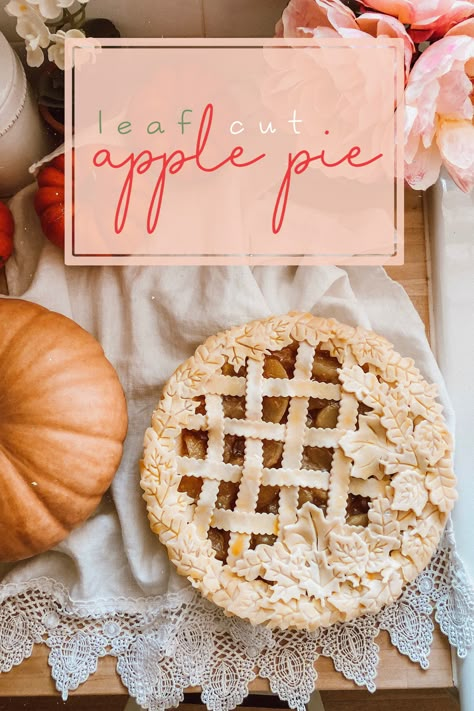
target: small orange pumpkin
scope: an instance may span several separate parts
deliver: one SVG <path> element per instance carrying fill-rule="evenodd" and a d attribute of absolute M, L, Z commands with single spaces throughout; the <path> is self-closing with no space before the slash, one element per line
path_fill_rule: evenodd
<path fill-rule="evenodd" d="M 4 203 L 0 201 L 0 268 L 4 266 L 10 257 L 13 251 L 13 244 L 14 224 L 13 217 L 10 210 Z"/>
<path fill-rule="evenodd" d="M 43 232 L 48 239 L 59 248 L 64 249 L 64 156 L 63 154 L 53 159 L 50 163 L 40 169 L 37 178 L 39 188 L 35 195 L 34 202 L 35 209 L 40 219 Z"/>
<path fill-rule="evenodd" d="M 11 561 L 26 558 L 51 548 L 63 539 L 93 512 L 112 480 L 120 461 L 127 428 L 127 414 L 125 398 L 115 370 L 106 358 L 100 345 L 93 337 L 70 319 L 32 303 L 16 299 L 0 298 L 0 561 Z"/>

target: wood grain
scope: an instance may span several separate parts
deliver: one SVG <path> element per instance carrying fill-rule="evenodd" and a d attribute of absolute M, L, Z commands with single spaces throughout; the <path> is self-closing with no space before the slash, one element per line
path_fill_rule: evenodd
<path fill-rule="evenodd" d="M 325 711 L 413 711 L 414 708 L 418 711 L 459 711 L 459 701 L 456 693 L 450 690 L 446 690 L 380 691 L 371 694 L 365 691 L 360 690 L 352 692 L 322 692 L 321 697 Z"/>
<path fill-rule="evenodd" d="M 387 633 L 381 633 L 377 640 L 381 650 L 381 663 L 378 670 L 377 687 L 382 690 L 403 689 L 453 688 L 450 648 L 445 636 L 436 627 L 430 659 L 430 668 L 425 672 L 396 651 L 390 643 Z M 407 189 L 405 196 L 405 262 L 403 266 L 386 269 L 391 277 L 403 285 L 418 311 L 429 334 L 429 292 L 422 198 L 421 194 Z M 31 696 L 48 696 L 56 693 L 47 664 L 48 650 L 43 645 L 35 649 L 33 656 L 7 674 L 0 675 L 0 697 Z M 107 657 L 99 661 L 98 671 L 72 695 L 121 695 L 127 693 L 115 671 L 115 659 Z M 331 661 L 321 657 L 316 664 L 318 675 L 317 688 L 324 690 L 356 690 L 356 686 L 335 672 Z M 251 686 L 252 691 L 269 692 L 268 682 L 258 678 Z M 354 705 L 352 709 L 369 708 L 363 700 L 360 705 Z M 0 270 L 0 292 L 2 287 L 2 275 Z M 445 703 L 446 711 L 452 707 Z M 381 711 L 386 706 L 375 707 Z"/>
<path fill-rule="evenodd" d="M 382 632 L 376 640 L 381 650 L 381 660 L 377 677 L 377 686 L 378 690 L 399 689 L 446 689 L 453 688 L 454 684 L 452 675 L 450 647 L 444 635 L 436 627 L 434 634 L 429 670 L 424 671 L 399 653 L 390 643 L 387 632 Z M 49 649 L 42 645 L 36 647 L 33 656 L 11 671 L 0 675 L 0 697 L 31 696 L 50 696 L 57 693 L 47 664 Z M 82 695 L 120 695 L 128 693 L 115 671 L 116 660 L 111 657 L 105 657 L 99 660 L 98 669 L 77 691 L 71 692 L 71 696 Z M 357 686 L 335 671 L 331 660 L 322 657 L 315 663 L 318 675 L 317 688 L 321 690 L 357 690 Z M 257 678 L 250 686 L 252 692 L 270 692 L 267 680 Z M 189 688 L 189 692 L 200 691 L 196 688 Z"/>
<path fill-rule="evenodd" d="M 423 193 L 406 188 L 405 193 L 405 263 L 401 266 L 387 267 L 386 270 L 390 277 L 401 284 L 405 289 L 424 323 L 426 332 L 429 338 L 429 310 L 430 288 L 427 265 L 427 253 L 425 237 L 423 206 Z"/>
<path fill-rule="evenodd" d="M 49 650 L 45 645 L 35 646 L 33 655 L 19 666 L 15 667 L 9 672 L 0 675 L 0 697 L 35 696 L 41 697 L 58 695 L 48 665 Z M 108 695 L 124 695 L 128 693 L 115 671 L 116 660 L 111 657 L 105 657 L 99 660 L 97 672 L 91 675 L 86 683 L 81 686 L 77 692 L 71 692 L 71 696 L 78 695 L 95 695 L 99 696 Z"/>
<path fill-rule="evenodd" d="M 373 694 L 363 690 L 349 691 L 321 691 L 320 695 L 325 711 L 413 711 L 414 707 L 418 711 L 459 711 L 459 700 L 456 690 L 445 689 L 417 690 L 378 690 Z M 272 695 L 251 694 L 245 701 L 245 711 L 276 711 L 286 706 Z M 179 706 L 180 711 L 205 711 L 205 706 L 199 703 L 199 698 L 185 696 L 184 702 Z M 308 711 L 315 711 L 315 704 L 311 700 L 307 707 Z"/>
<path fill-rule="evenodd" d="M 0 697 L 0 711 L 126 711 L 128 697 L 124 695 L 118 696 L 77 696 L 68 698 L 67 702 L 62 701 L 58 694 L 55 696 L 28 696 Z M 205 711 L 204 707 L 196 707 L 195 711 L 200 708 L 200 711 Z"/>
<path fill-rule="evenodd" d="M 321 692 L 321 699 L 324 705 L 324 711 L 412 711 L 415 706 L 417 711 L 459 711 L 459 701 L 455 690 L 429 690 L 377 691 L 373 694 L 358 689 L 358 691 L 331 691 Z M 127 697 L 110 695 L 106 696 L 75 696 L 68 698 L 66 711 L 127 711 Z M 0 711 L 57 711 L 66 705 L 57 697 L 1 697 L 0 702 Z M 245 711 L 279 711 L 288 707 L 273 695 L 251 694 L 244 702 Z M 199 696 L 186 694 L 183 702 L 179 706 L 180 711 L 206 711 L 206 707 L 200 702 Z M 313 711 L 313 705 L 310 701 L 307 711 Z"/>
<path fill-rule="evenodd" d="M 5 269 L 4 267 L 0 267 L 0 294 L 8 294 L 6 277 L 5 273 Z"/>

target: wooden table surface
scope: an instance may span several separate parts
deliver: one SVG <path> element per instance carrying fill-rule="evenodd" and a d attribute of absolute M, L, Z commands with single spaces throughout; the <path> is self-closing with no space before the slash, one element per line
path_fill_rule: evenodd
<path fill-rule="evenodd" d="M 430 659 L 430 669 L 425 671 L 401 654 L 390 644 L 387 632 L 382 632 L 376 640 L 381 649 L 381 661 L 378 672 L 377 689 L 453 688 L 453 680 L 450 647 L 446 639 L 436 626 Z M 405 262 L 403 266 L 386 269 L 391 277 L 403 285 L 418 311 L 429 335 L 429 289 L 422 198 L 421 194 L 407 189 L 405 196 Z M 44 645 L 36 646 L 33 656 L 11 671 L 0 675 L 0 696 L 48 696 L 56 693 L 47 665 L 48 650 Z M 128 693 L 115 672 L 115 660 L 109 656 L 100 660 L 98 670 L 73 695 L 110 695 Z M 318 675 L 317 688 L 324 690 L 347 690 L 358 688 L 335 671 L 330 659 L 320 658 L 316 664 Z M 268 691 L 268 682 L 258 678 L 250 687 L 255 691 Z M 0 269 L 0 292 L 5 293 L 5 281 Z"/>

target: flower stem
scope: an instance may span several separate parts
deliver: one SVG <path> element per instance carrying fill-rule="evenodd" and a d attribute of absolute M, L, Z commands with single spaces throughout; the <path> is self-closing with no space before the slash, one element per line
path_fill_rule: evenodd
<path fill-rule="evenodd" d="M 63 8 L 62 14 L 59 20 L 46 23 L 51 32 L 54 33 L 61 29 L 80 29 L 85 22 L 86 10 L 85 5 L 81 5 L 76 11 L 71 13 L 67 8 Z"/>

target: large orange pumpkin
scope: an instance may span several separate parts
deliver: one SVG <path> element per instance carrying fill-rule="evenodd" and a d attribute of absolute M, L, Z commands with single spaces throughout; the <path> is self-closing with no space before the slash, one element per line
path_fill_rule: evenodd
<path fill-rule="evenodd" d="M 67 536 L 69 532 L 92 513 L 110 484 L 120 462 L 127 425 L 127 416 L 125 398 L 115 370 L 106 358 L 100 345 L 92 336 L 68 318 L 26 301 L 0 298 L 0 561 L 10 561 L 26 558 L 50 548 Z"/>

